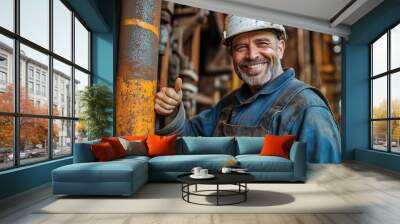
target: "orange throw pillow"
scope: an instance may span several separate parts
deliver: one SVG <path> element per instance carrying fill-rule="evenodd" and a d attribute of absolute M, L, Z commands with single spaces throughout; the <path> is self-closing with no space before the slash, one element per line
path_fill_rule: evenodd
<path fill-rule="evenodd" d="M 107 161 L 112 160 L 117 158 L 117 157 L 113 148 L 111 144 L 107 142 L 103 142 L 98 144 L 93 144 L 91 145 L 91 149 L 96 159 L 96 160 L 101 162 L 103 161 Z"/>
<path fill-rule="evenodd" d="M 117 158 L 125 157 L 126 155 L 126 151 L 123 147 L 123 145 L 122 145 L 117 137 L 103 137 L 101 140 L 101 142 L 106 142 L 110 143 L 110 144 L 114 150 L 115 154 L 116 154 Z"/>
<path fill-rule="evenodd" d="M 134 140 L 138 140 L 145 141 L 147 137 L 148 136 L 132 136 L 126 135 L 123 137 L 127 140 L 131 140 L 130 141 Z"/>
<path fill-rule="evenodd" d="M 262 149 L 260 153 L 260 155 L 265 156 L 278 156 L 290 159 L 290 149 L 296 137 L 295 135 L 279 136 L 270 135 L 266 135 L 265 137 L 264 135 L 264 144 Z"/>
<path fill-rule="evenodd" d="M 175 155 L 176 153 L 176 141 L 177 137 L 176 135 L 168 136 L 149 135 L 146 140 L 148 149 L 148 156 L 155 157 L 153 156 L 170 155 Z"/>

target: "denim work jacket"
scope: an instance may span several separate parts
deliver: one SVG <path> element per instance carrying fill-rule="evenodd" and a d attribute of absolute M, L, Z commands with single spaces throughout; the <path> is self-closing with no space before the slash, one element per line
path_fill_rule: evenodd
<path fill-rule="evenodd" d="M 171 122 L 161 129 L 156 128 L 156 133 L 162 135 L 168 135 L 175 134 L 179 136 L 264 136 L 265 134 L 278 135 L 296 135 L 298 141 L 306 142 L 307 148 L 307 161 L 317 163 L 339 163 L 341 159 L 340 135 L 337 126 L 325 97 L 316 89 L 302 82 L 295 78 L 295 74 L 293 69 L 287 69 L 279 77 L 267 84 L 260 90 L 256 94 L 252 95 L 248 86 L 244 84 L 239 88 L 226 96 L 222 99 L 212 108 L 201 112 L 190 120 L 186 119 L 185 111 L 182 103 L 180 106 L 177 115 Z"/>

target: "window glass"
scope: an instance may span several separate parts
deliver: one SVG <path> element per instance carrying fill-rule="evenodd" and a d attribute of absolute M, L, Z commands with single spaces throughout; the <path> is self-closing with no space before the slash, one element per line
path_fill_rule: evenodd
<path fill-rule="evenodd" d="M 87 141 L 88 139 L 88 128 L 86 122 L 83 120 L 77 120 L 79 121 L 75 121 L 75 141 L 76 143 L 81 142 Z"/>
<path fill-rule="evenodd" d="M 392 121 L 391 122 L 391 152 L 400 153 L 400 120 L 394 120 Z"/>
<path fill-rule="evenodd" d="M 53 157 L 59 157 L 69 155 L 73 154 L 72 153 L 72 122 L 71 120 L 67 120 L 55 119 L 57 120 L 53 120 L 53 136 L 52 134 L 53 140 Z"/>
<path fill-rule="evenodd" d="M 47 49 L 48 49 L 49 43 L 49 0 L 20 0 L 20 32 L 22 36 L 31 41 Z"/>
<path fill-rule="evenodd" d="M 79 20 L 75 17 L 75 63 L 86 69 L 89 69 L 89 33 Z"/>
<path fill-rule="evenodd" d="M 385 76 L 373 80 L 373 91 L 372 95 L 373 107 L 372 112 L 373 110 L 373 114 L 372 118 L 387 118 L 387 77 Z"/>
<path fill-rule="evenodd" d="M 391 30 L 391 69 L 399 68 L 400 66 L 400 24 Z"/>
<path fill-rule="evenodd" d="M 71 50 L 72 44 L 71 40 L 72 36 L 72 23 L 71 25 L 72 12 L 59 0 L 53 0 L 53 39 L 54 37 L 53 44 L 53 51 L 66 59 L 71 60 Z"/>
<path fill-rule="evenodd" d="M 8 168 L 13 166 L 14 162 L 14 154 L 13 150 L 14 146 L 13 141 L 14 134 L 13 117 L 9 116 L 1 116 L 0 114 L 0 122 L 1 126 L 0 131 L 0 170 Z"/>
<path fill-rule="evenodd" d="M 390 87 L 391 95 L 391 117 L 400 118 L 400 72 L 398 72 L 394 74 L 391 74 L 391 89 Z"/>
<path fill-rule="evenodd" d="M 373 149 L 384 151 L 387 151 L 387 121 L 373 121 L 372 124 L 372 133 L 373 145 Z"/>
<path fill-rule="evenodd" d="M 372 47 L 373 53 L 372 60 L 373 76 L 380 74 L 387 71 L 387 34 L 386 34 L 381 37 L 375 42 L 373 43 Z"/>
<path fill-rule="evenodd" d="M 0 0 L 0 26 L 7 29 L 11 31 L 14 31 L 14 25 L 13 21 L 14 13 L 14 8 L 13 4 L 14 0 Z"/>
<path fill-rule="evenodd" d="M 0 34 L 0 112 L 14 112 L 14 83 L 13 60 L 13 40 L 4 36 Z"/>
<path fill-rule="evenodd" d="M 80 117 L 81 113 L 80 100 L 80 95 L 83 90 L 89 85 L 89 75 L 77 69 L 75 69 L 75 117 Z"/>
<path fill-rule="evenodd" d="M 49 159 L 48 148 L 48 119 L 40 118 L 21 117 L 20 120 L 20 153 L 19 151 L 20 157 L 20 163 L 23 164 L 34 163 L 40 161 Z"/>
<path fill-rule="evenodd" d="M 29 114 L 33 114 L 48 115 L 48 105 L 49 100 L 47 90 L 48 92 L 48 56 L 22 44 L 21 43 L 20 60 L 20 107 L 21 113 Z M 26 72 L 27 68 L 32 67 L 35 71 L 35 77 L 34 81 L 35 85 L 35 89 L 34 94 L 30 94 L 28 90 L 29 86 L 26 86 L 28 74 Z M 36 105 L 32 103 L 31 100 L 35 101 Z M 44 76 L 45 80 L 41 77 Z M 44 87 L 44 93 L 43 90 L 43 85 Z"/>
<path fill-rule="evenodd" d="M 65 117 L 72 117 L 72 93 L 71 82 L 72 84 L 71 66 L 65 64 L 55 59 L 53 61 L 53 115 Z"/>

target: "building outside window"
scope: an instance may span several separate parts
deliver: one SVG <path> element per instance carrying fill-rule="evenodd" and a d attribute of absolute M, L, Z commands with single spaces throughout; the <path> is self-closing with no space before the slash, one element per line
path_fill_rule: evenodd
<path fill-rule="evenodd" d="M 0 71 L 0 84 L 1 84 L 5 85 L 7 82 L 7 75 L 4 71 Z"/>
<path fill-rule="evenodd" d="M 42 82 L 44 82 L 45 84 L 46 80 L 46 74 L 44 73 L 43 72 L 41 76 L 42 78 Z"/>
<path fill-rule="evenodd" d="M 371 65 L 370 84 L 371 88 L 370 92 L 371 98 L 371 114 L 370 119 L 371 129 L 371 149 L 376 150 L 394 153 L 400 153 L 400 66 L 400 24 L 398 24 L 389 29 L 370 44 Z"/>
<path fill-rule="evenodd" d="M 29 94 L 33 94 L 34 92 L 34 85 L 32 81 L 29 81 L 28 84 L 28 92 Z"/>
<path fill-rule="evenodd" d="M 34 70 L 32 66 L 29 66 L 29 72 L 28 70 L 29 79 L 33 80 L 34 78 Z"/>
<path fill-rule="evenodd" d="M 4 90 L 3 91 L 5 90 L 7 83 L 7 56 L 3 54 L 0 54 L 0 88 Z"/>
<path fill-rule="evenodd" d="M 42 96 L 44 96 L 45 98 L 46 94 L 46 86 L 42 85 Z"/>
<path fill-rule="evenodd" d="M 40 96 L 39 95 L 41 94 L 40 89 L 40 84 L 36 84 L 36 95 Z"/>
<path fill-rule="evenodd" d="M 36 80 L 39 81 L 40 81 L 40 70 L 37 69 L 36 72 Z"/>
<path fill-rule="evenodd" d="M 0 54 L 0 67 L 6 68 L 7 66 L 7 56 L 3 54 Z"/>
<path fill-rule="evenodd" d="M 60 0 L 38 0 L 34 1 L 19 1 L 19 8 L 14 8 L 13 1 L 5 1 L 3 5 L 12 4 L 6 9 L 13 9 L 10 13 L 18 23 L 16 28 L 6 32 L 0 29 L 0 82 L 14 87 L 0 92 L 0 98 L 6 98 L 6 101 L 0 100 L 0 120 L 2 131 L 0 135 L 0 157 L 0 170 L 8 169 L 61 157 L 72 155 L 72 148 L 75 141 L 87 140 L 86 127 L 79 122 L 79 114 L 74 112 L 72 107 L 64 107 L 79 102 L 79 92 L 83 85 L 89 86 L 89 82 L 82 83 L 81 79 L 90 80 L 90 33 L 87 27 L 78 17 L 69 5 Z M 20 84 L 19 88 L 20 92 L 19 97 L 15 99 L 14 67 L 20 65 L 17 76 Z M 79 86 L 79 88 L 62 88 L 57 84 L 60 80 L 64 81 L 64 86 Z M 63 105 L 57 105 L 58 94 L 63 94 Z M 50 77 L 53 78 L 53 89 L 49 91 Z M 19 62 L 12 61 L 15 53 L 19 57 Z M 15 104 L 21 109 L 18 113 L 13 110 Z M 40 133 L 34 139 L 30 133 L 34 132 Z M 14 135 L 14 124 L 19 131 Z M 53 105 L 50 105 L 51 99 L 53 99 Z M 48 28 L 52 23 L 52 29 Z M 71 55 L 75 55 L 74 61 Z M 43 13 L 37 14 L 38 10 Z M 79 73 L 78 77 L 74 76 Z"/>
<path fill-rule="evenodd" d="M 58 89 L 55 89 L 53 95 L 53 102 L 55 105 L 58 101 Z"/>

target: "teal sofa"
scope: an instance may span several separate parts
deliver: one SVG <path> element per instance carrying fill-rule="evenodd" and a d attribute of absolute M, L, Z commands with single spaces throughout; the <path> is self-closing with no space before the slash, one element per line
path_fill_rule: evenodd
<path fill-rule="evenodd" d="M 190 172 L 192 168 L 198 166 L 209 169 L 210 172 L 218 172 L 227 164 L 228 160 L 236 160 L 238 165 L 243 168 L 247 168 L 249 172 L 255 176 L 257 182 L 304 182 L 306 178 L 306 151 L 305 143 L 296 142 L 291 146 L 290 159 L 273 156 L 258 156 L 263 144 L 263 137 L 180 137 L 176 142 L 177 155 L 152 157 L 140 156 L 129 156 L 116 160 L 104 162 L 96 162 L 89 145 L 99 142 L 95 141 L 75 144 L 73 157 L 74 163 L 52 170 L 52 185 L 54 194 L 81 195 L 132 195 L 142 186 L 148 182 L 176 181 L 176 177 L 181 174 Z"/>

